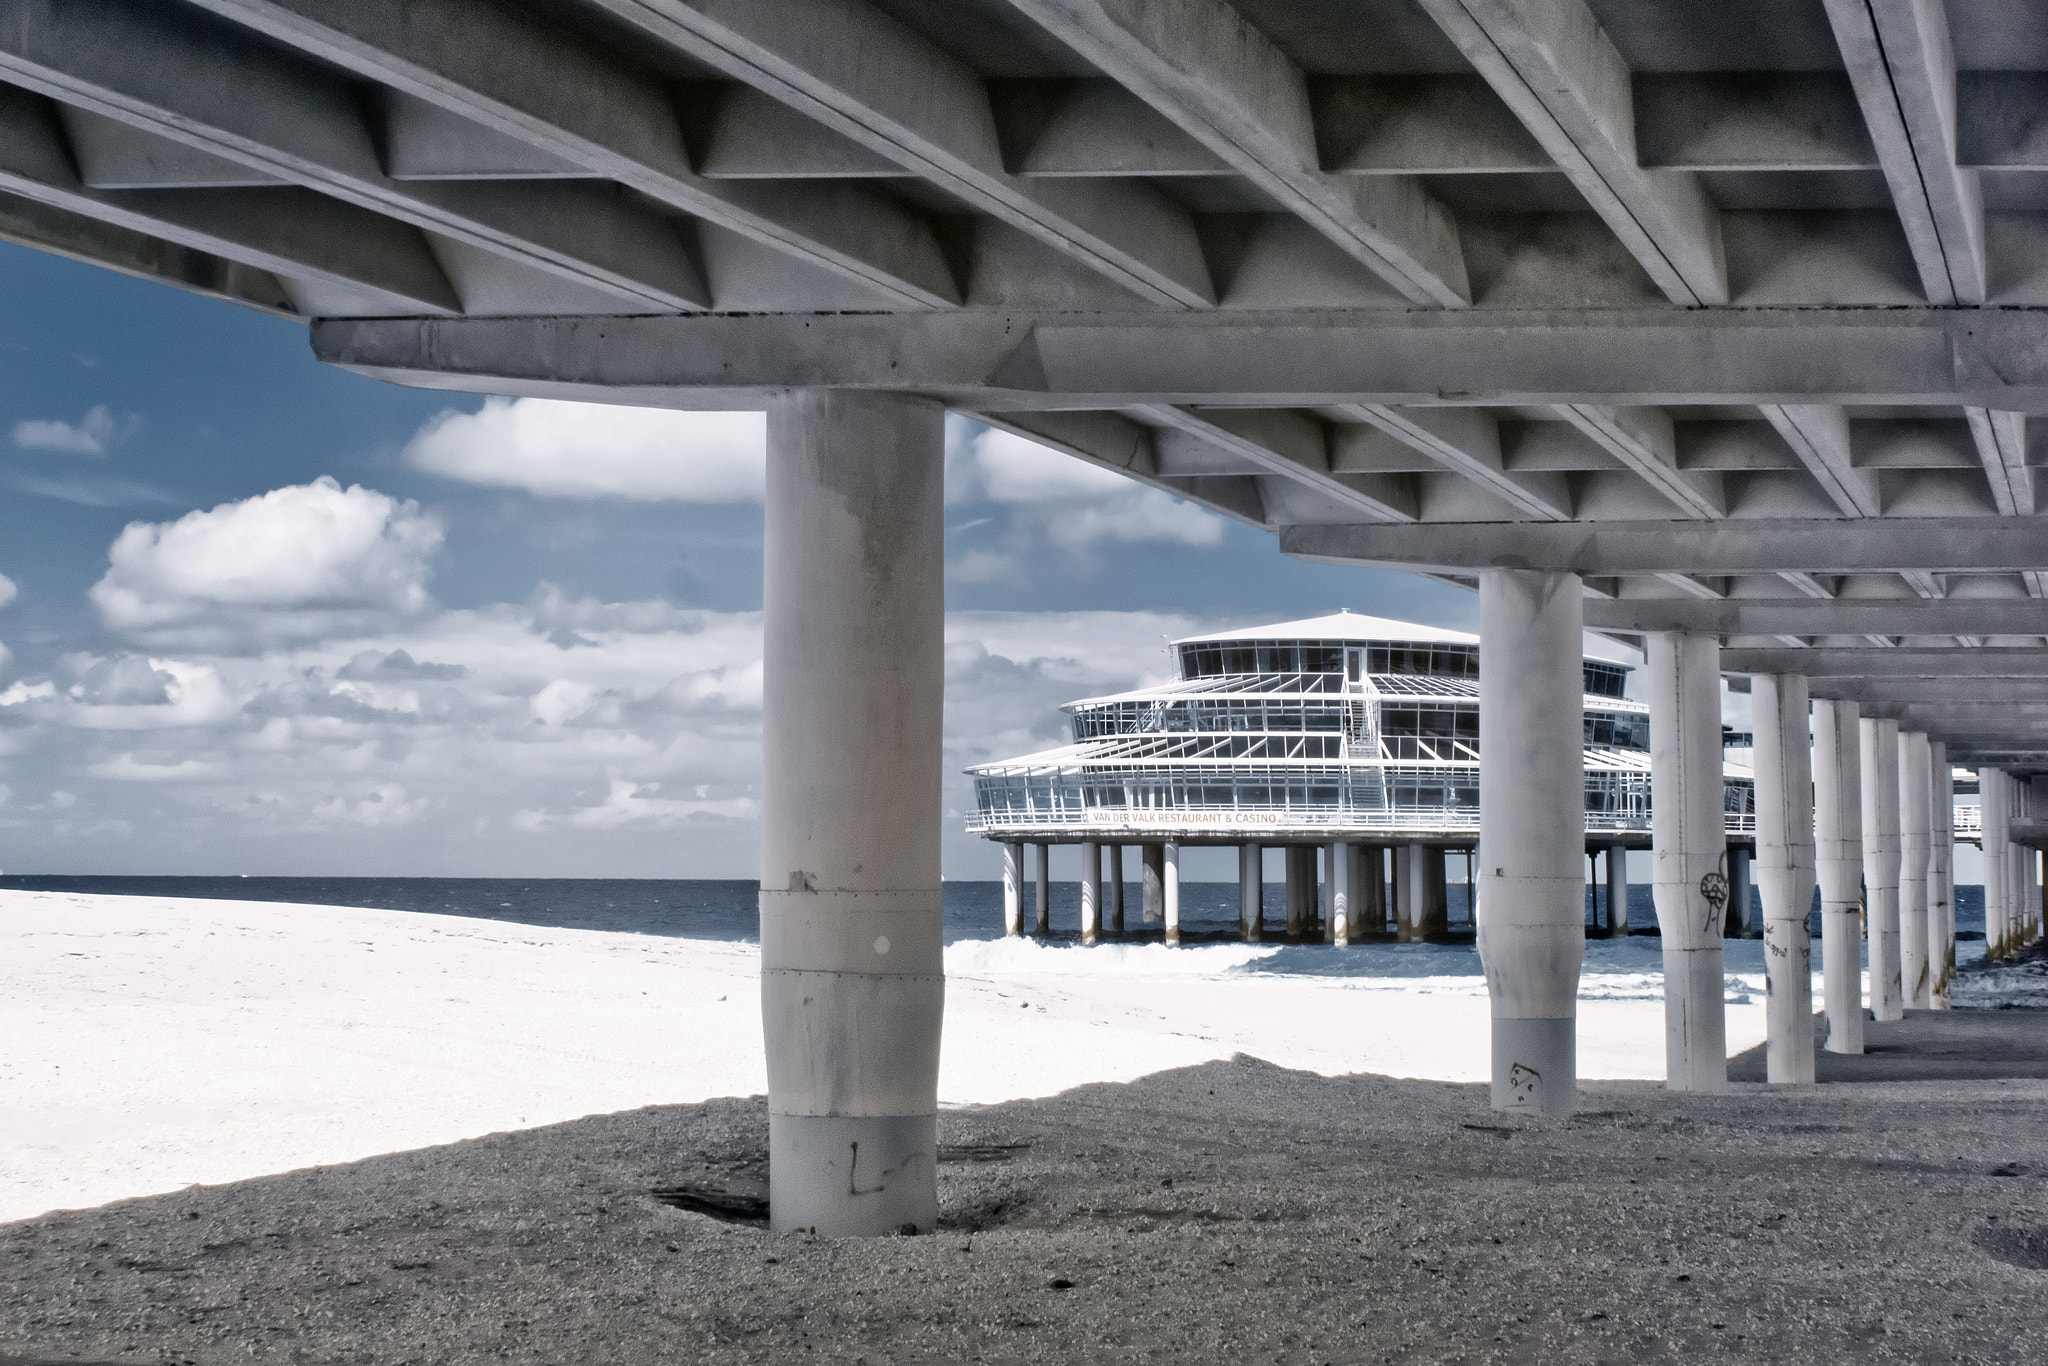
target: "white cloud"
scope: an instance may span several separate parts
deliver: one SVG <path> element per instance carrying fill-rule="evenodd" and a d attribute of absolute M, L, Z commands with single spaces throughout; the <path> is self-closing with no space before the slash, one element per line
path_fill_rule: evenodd
<path fill-rule="evenodd" d="M 338 795 L 314 808 L 311 819 L 316 823 L 352 824 L 371 828 L 388 828 L 411 823 L 427 811 L 434 803 L 425 799 L 409 799 L 405 787 L 387 782 L 379 785 L 354 801 Z"/>
<path fill-rule="evenodd" d="M 13 602 L 18 595 L 18 588 L 15 582 L 4 574 L 0 574 L 0 608 L 5 608 Z"/>
<path fill-rule="evenodd" d="M 133 418 L 126 426 L 116 421 L 107 405 L 95 405 L 75 424 L 59 420 L 37 419 L 18 421 L 12 429 L 12 440 L 17 447 L 86 456 L 104 456 L 110 446 L 127 435 L 135 425 Z"/>
<path fill-rule="evenodd" d="M 444 411 L 425 424 L 409 442 L 405 455 L 418 468 L 467 482 L 524 489 L 548 496 L 712 503 L 758 502 L 764 494 L 766 414 L 759 412 L 689 412 L 537 399 L 492 397 L 475 413 Z"/>
<path fill-rule="evenodd" d="M 432 605 L 426 589 L 430 559 L 442 544 L 442 526 L 410 500 L 402 502 L 360 485 L 344 489 L 325 475 L 310 484 L 285 487 L 244 501 L 192 512 L 172 523 L 130 523 L 111 546 L 109 571 L 89 592 L 107 626 L 142 642 L 187 648 L 245 649 L 367 630 L 425 612 Z"/>

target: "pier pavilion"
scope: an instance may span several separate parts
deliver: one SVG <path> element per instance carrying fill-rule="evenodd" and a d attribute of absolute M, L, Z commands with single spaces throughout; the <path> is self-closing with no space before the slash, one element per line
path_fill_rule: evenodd
<path fill-rule="evenodd" d="M 1756 713 L 1757 870 L 1771 970 L 1771 1080 L 1813 1078 L 1806 907 L 1818 878 L 1831 945 L 1851 944 L 1869 884 L 1875 1012 L 1942 1003 L 1929 905 L 1931 786 L 1951 762 L 1979 771 L 1997 951 L 2038 936 L 2021 812 L 2048 768 L 2048 547 L 2038 497 L 2048 385 L 2048 29 L 2034 6 L 1967 0 L 409 0 L 0 0 L 0 236 L 306 324 L 315 356 L 360 374 L 425 388 L 768 413 L 762 951 L 775 1227 L 865 1234 L 933 1224 L 939 1032 L 944 413 L 960 412 L 1274 534 L 1284 554 L 1432 573 L 1477 591 L 1484 670 L 1477 700 L 1491 744 L 1478 777 L 1495 1104 L 1560 1114 L 1576 1103 L 1575 991 L 1583 941 L 1583 629 L 1640 637 L 1648 656 L 1655 897 L 1665 964 L 1669 1085 L 1726 1087 L 1716 870 L 1725 848 L 1718 678 L 1748 675 Z M 1855 955 L 1826 955 L 1829 1048 L 1861 1048 Z"/>
<path fill-rule="evenodd" d="M 1124 929 L 1122 854 L 1128 844 L 1141 849 L 1143 919 L 1161 924 L 1166 943 L 1180 942 L 1179 854 L 1188 846 L 1225 845 L 1239 851 L 1240 931 L 1249 943 L 1265 937 L 1263 851 L 1285 850 L 1285 931 L 1291 938 L 1319 934 L 1339 946 L 1392 925 L 1400 940 L 1423 939 L 1447 930 L 1446 856 L 1469 861 L 1480 840 L 1480 640 L 1474 634 L 1347 613 L 1173 641 L 1177 679 L 1156 687 L 1069 703 L 1072 744 L 975 767 L 974 830 L 1004 846 L 1005 932 L 1022 933 L 1027 848 L 1035 850 L 1036 927 L 1049 930 L 1049 845 L 1079 845 L 1082 942 Z M 1648 707 L 1624 697 L 1629 666 L 1589 657 L 1583 661 L 1585 849 L 1607 862 L 1607 932 L 1627 933 L 1627 850 L 1651 845 L 1651 775 Z M 1753 785 L 1746 768 L 1735 766 L 1723 778 L 1730 918 L 1747 930 L 1748 858 L 1755 831 Z"/>

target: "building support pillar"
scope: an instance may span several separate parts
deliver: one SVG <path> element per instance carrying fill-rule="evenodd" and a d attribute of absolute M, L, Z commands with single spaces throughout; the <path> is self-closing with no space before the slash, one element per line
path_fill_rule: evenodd
<path fill-rule="evenodd" d="M 1898 736 L 1898 777 L 1901 836 L 1901 865 L 1899 901 L 1902 1008 L 1923 1010 L 1932 1008 L 1932 970 L 1929 955 L 1929 895 L 1928 878 L 1932 833 L 1929 768 L 1930 745 L 1925 732 L 1901 731 Z"/>
<path fill-rule="evenodd" d="M 1352 845 L 1345 841 L 1332 841 L 1327 845 L 1325 857 L 1328 911 L 1328 941 L 1339 948 L 1349 946 L 1352 936 Z"/>
<path fill-rule="evenodd" d="M 1619 843 L 1608 845 L 1606 875 L 1609 911 L 1608 932 L 1610 936 L 1625 937 L 1629 935 L 1628 901 L 1629 889 L 1626 847 Z"/>
<path fill-rule="evenodd" d="M 1741 844 L 1729 843 L 1726 847 L 1728 898 L 1724 937 L 1742 938 L 1750 935 L 1754 916 L 1751 891 L 1752 882 L 1751 850 Z"/>
<path fill-rule="evenodd" d="M 1576 574 L 1488 568 L 1480 572 L 1482 750 L 1480 792 L 1482 838 L 1477 942 L 1488 984 L 1492 1026 L 1492 1105 L 1569 1115 L 1576 1098 L 1576 991 L 1584 949 L 1582 852 L 1584 827 L 1582 581 Z"/>
<path fill-rule="evenodd" d="M 1181 941 L 1181 924 L 1180 845 L 1176 842 L 1168 842 L 1162 848 L 1162 905 L 1164 920 L 1164 940 L 1168 946 L 1178 946 Z"/>
<path fill-rule="evenodd" d="M 1023 844 L 1015 842 L 1004 842 L 1003 847 L 1004 933 L 1010 937 L 1022 936 Z"/>
<path fill-rule="evenodd" d="M 1081 869 L 1079 882 L 1081 925 L 1081 942 L 1088 947 L 1097 944 L 1101 937 L 1103 889 L 1102 882 L 1101 845 L 1093 841 L 1085 841 L 1080 844 Z"/>
<path fill-rule="evenodd" d="M 1930 741 L 1929 770 L 1929 792 L 1931 832 L 1928 883 L 1929 887 L 1929 957 L 1932 979 L 1930 1008 L 1940 1010 L 1950 1008 L 1950 989 L 1954 974 L 1953 801 L 1952 776 L 1944 741 Z"/>
<path fill-rule="evenodd" d="M 1123 872 L 1123 847 L 1119 842 L 1108 847 L 1108 930 L 1111 935 L 1121 936 L 1125 930 L 1124 918 L 1125 888 Z"/>
<path fill-rule="evenodd" d="M 1384 858 L 1381 848 L 1360 843 L 1348 844 L 1350 864 L 1350 887 L 1352 891 L 1352 925 L 1354 937 L 1369 933 L 1377 935 L 1383 931 L 1385 918 Z"/>
<path fill-rule="evenodd" d="M 1668 1088 L 1687 1091 L 1718 1091 L 1726 1088 L 1723 927 L 1728 888 L 1723 865 L 1726 849 L 1717 637 L 1685 633 L 1654 633 L 1648 639 L 1652 759 L 1653 893 L 1661 940 L 1664 970 Z"/>
<path fill-rule="evenodd" d="M 1316 876 L 1314 847 L 1289 844 L 1285 848 L 1285 933 L 1290 940 L 1299 940 L 1312 932 L 1316 918 Z"/>
<path fill-rule="evenodd" d="M 1767 994 L 1767 1081 L 1775 1083 L 1807 1083 L 1815 1080 L 1814 1030 L 1812 1020 L 1811 953 L 1808 920 L 1816 879 L 1808 681 L 1800 675 L 1754 675 L 1751 680 L 1756 808 L 1756 873 L 1762 908 Z"/>
<path fill-rule="evenodd" d="M 1823 1000 L 1827 1024 L 1826 1050 L 1842 1054 L 1861 1054 L 1864 1046 L 1862 964 L 1862 778 L 1858 707 L 1854 701 L 1816 700 L 1812 703 L 1814 742 L 1813 757 L 1816 827 L 1816 867 L 1822 899 Z"/>
<path fill-rule="evenodd" d="M 1867 902 L 1870 1010 L 1873 1021 L 1894 1021 L 1902 1018 L 1903 1004 L 1900 947 L 1899 890 L 1901 859 L 1897 721 L 1889 718 L 1864 717 L 1860 727 L 1863 780 L 1864 877 Z"/>
<path fill-rule="evenodd" d="M 1984 874 L 1983 890 L 1986 954 L 1988 960 L 1995 961 L 2005 957 L 2009 947 L 2006 917 L 2008 880 L 2011 872 L 2007 834 L 2008 809 L 2005 776 L 2002 771 L 1986 766 L 1979 767 L 1980 836 Z"/>
<path fill-rule="evenodd" d="M 1245 943 L 1260 943 L 1263 937 L 1263 847 L 1255 843 L 1239 845 L 1239 903 L 1241 935 Z"/>
<path fill-rule="evenodd" d="M 944 994 L 940 881 L 943 676 L 943 408 L 928 400 L 872 393 L 801 391 L 774 401 L 767 420 L 762 863 L 760 906 L 762 1007 L 768 1086 L 771 1229 L 844 1236 L 930 1230 L 936 1222 L 936 1094 Z"/>
<path fill-rule="evenodd" d="M 1050 844 L 1042 842 L 1035 846 L 1034 886 L 1035 904 L 1035 934 L 1041 938 L 1050 938 L 1050 894 L 1051 890 L 1050 871 Z"/>
<path fill-rule="evenodd" d="M 1141 916 L 1143 923 L 1161 923 L 1164 914 L 1165 845 L 1156 843 L 1141 844 Z"/>

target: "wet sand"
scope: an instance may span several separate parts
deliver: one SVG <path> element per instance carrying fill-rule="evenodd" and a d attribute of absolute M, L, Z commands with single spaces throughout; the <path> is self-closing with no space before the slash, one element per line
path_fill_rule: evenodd
<path fill-rule="evenodd" d="M 1568 1123 L 1501 1117 L 1472 1084 L 1313 1075 L 1242 1057 L 941 1116 L 943 1231 L 931 1236 L 837 1242 L 771 1234 L 748 1218 L 764 1181 L 765 1111 L 758 1098 L 650 1108 L 0 1226 L 0 1354 L 109 1362 L 530 1363 L 1025 1361 L 1328 1362 L 2035 1362 L 2048 1327 L 2048 1089 L 2033 1067 L 2048 1011 L 2010 1010 L 1908 1020 L 1855 1082 L 1778 1090 L 1739 1083 L 1729 1096 L 1676 1096 L 1649 1082 L 1591 1083 Z M 1912 1079 L 1932 1047 L 1950 1067 L 1974 1057 L 1985 1076 L 1955 1082 Z M 677 1208 L 721 1196 L 722 1218 Z"/>

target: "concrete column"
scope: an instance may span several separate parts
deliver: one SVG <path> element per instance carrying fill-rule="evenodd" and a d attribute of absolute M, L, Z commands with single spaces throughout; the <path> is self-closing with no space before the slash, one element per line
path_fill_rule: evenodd
<path fill-rule="evenodd" d="M 1394 847 L 1393 852 L 1396 933 L 1398 942 L 1415 942 L 1421 937 L 1418 931 L 1421 923 L 1420 872 L 1422 847 L 1418 842 Z"/>
<path fill-rule="evenodd" d="M 1812 1021 L 1811 952 L 1808 917 L 1816 880 L 1812 766 L 1806 678 L 1798 675 L 1754 675 L 1751 680 L 1757 820 L 1756 876 L 1762 905 L 1767 997 L 1767 1081 L 1782 1083 L 1812 1082 L 1815 1078 L 1814 1033 Z"/>
<path fill-rule="evenodd" d="M 1901 862 L 1897 722 L 1891 718 L 1861 718 L 1861 734 L 1864 877 L 1867 909 L 1870 1008 L 1872 1020 L 1890 1021 L 1902 1018 L 1903 1004 L 1900 950 L 1899 885 Z"/>
<path fill-rule="evenodd" d="M 1726 846 L 1728 893 L 1724 937 L 1745 937 L 1750 933 L 1753 916 L 1751 885 L 1751 852 L 1748 847 L 1731 843 Z"/>
<path fill-rule="evenodd" d="M 1664 973 L 1668 1087 L 1675 1090 L 1718 1091 L 1727 1086 L 1723 973 L 1723 931 L 1727 885 L 1723 862 L 1726 850 L 1717 637 L 1657 632 L 1648 637 L 1652 760 L 1653 894 L 1661 938 Z"/>
<path fill-rule="evenodd" d="M 1325 857 L 1328 911 L 1327 937 L 1332 944 L 1341 947 L 1350 945 L 1352 935 L 1351 845 L 1344 841 L 1332 841 L 1327 846 Z"/>
<path fill-rule="evenodd" d="M 1860 1054 L 1863 1050 L 1862 936 L 1861 927 L 1862 868 L 1861 773 L 1858 705 L 1852 701 L 1816 700 L 1812 703 L 1814 741 L 1813 760 L 1816 819 L 1816 867 L 1822 896 L 1824 1005 L 1828 1028 L 1825 1048 L 1834 1053 Z"/>
<path fill-rule="evenodd" d="M 1979 765 L 1980 839 L 1983 870 L 1983 910 L 1987 959 L 1995 960 L 2004 957 L 2004 889 L 2008 871 L 2005 842 L 2002 837 L 2006 816 L 2001 772 Z"/>
<path fill-rule="evenodd" d="M 1386 897 L 1384 855 L 1381 847 L 1355 843 L 1350 846 L 1353 868 L 1351 885 L 1354 893 L 1353 914 L 1353 933 L 1365 932 L 1377 935 L 1383 932 L 1386 919 Z"/>
<path fill-rule="evenodd" d="M 1160 923 L 1164 915 L 1165 845 L 1149 842 L 1141 846 L 1141 915 L 1143 923 Z"/>
<path fill-rule="evenodd" d="M 1609 935 L 1626 937 L 1630 932 L 1627 906 L 1629 891 L 1627 864 L 1627 851 L 1624 845 L 1617 843 L 1608 846 L 1606 875 L 1609 909 Z"/>
<path fill-rule="evenodd" d="M 1930 1005 L 1933 1009 L 1948 1009 L 1954 969 L 1953 804 L 1952 778 L 1945 742 L 1930 741 L 1929 790 L 1931 825 L 1929 872 L 1929 954 L 1933 983 Z"/>
<path fill-rule="evenodd" d="M 1488 984 L 1492 1022 L 1492 1105 L 1497 1108 L 1570 1114 L 1576 1098 L 1576 989 L 1584 950 L 1582 849 L 1584 827 L 1582 580 L 1575 574 L 1489 568 L 1480 574 L 1481 831 L 1477 941 Z"/>
<path fill-rule="evenodd" d="M 1004 930 L 1005 936 L 1021 936 L 1022 930 L 1023 844 L 1014 842 L 1004 842 L 1003 847 Z"/>
<path fill-rule="evenodd" d="M 1285 933 L 1289 939 L 1297 939 L 1307 934 L 1315 919 L 1314 901 L 1315 887 L 1314 847 L 1290 845 L 1285 846 L 1285 880 L 1284 885 Z"/>
<path fill-rule="evenodd" d="M 1447 851 L 1442 847 L 1424 846 L 1422 875 L 1423 906 L 1422 937 L 1447 934 L 1449 928 L 1448 909 Z"/>
<path fill-rule="evenodd" d="M 1900 916 L 1900 959 L 1903 1008 L 1929 1010 L 1932 1004 L 1932 976 L 1928 950 L 1928 868 L 1932 838 L 1932 817 L 1928 763 L 1930 748 L 1925 732 L 1900 731 L 1897 756 L 1901 835 Z"/>
<path fill-rule="evenodd" d="M 1124 916 L 1125 888 L 1123 872 L 1123 845 L 1113 844 L 1108 847 L 1109 866 L 1108 871 L 1108 929 L 1111 934 L 1121 936 L 1125 931 Z"/>
<path fill-rule="evenodd" d="M 1041 842 L 1035 846 L 1035 933 L 1042 938 L 1050 937 L 1050 844 Z"/>
<path fill-rule="evenodd" d="M 1263 940 L 1263 848 L 1255 843 L 1247 843 L 1239 846 L 1239 880 L 1241 933 L 1245 943 L 1257 943 Z"/>
<path fill-rule="evenodd" d="M 1103 890 L 1102 885 L 1101 844 L 1086 840 L 1080 845 L 1081 861 L 1080 886 L 1082 944 L 1093 945 L 1098 944 L 1101 935 Z"/>
<path fill-rule="evenodd" d="M 1180 871 L 1179 866 L 1181 849 L 1177 842 L 1168 842 L 1162 847 L 1163 862 L 1162 895 L 1165 944 L 1177 947 L 1180 943 L 1181 903 Z"/>
<path fill-rule="evenodd" d="M 943 678 L 943 409 L 935 402 L 889 395 L 804 391 L 774 401 L 767 419 L 762 864 L 760 903 L 762 1009 L 768 1086 L 771 1229 L 843 1236 L 931 1230 L 936 1220 L 936 1089 L 944 993 L 940 878 Z"/>

